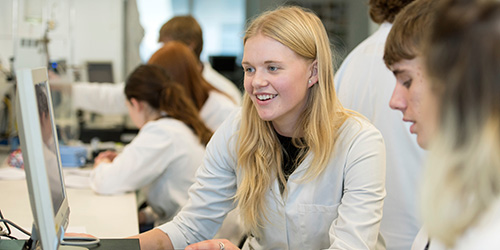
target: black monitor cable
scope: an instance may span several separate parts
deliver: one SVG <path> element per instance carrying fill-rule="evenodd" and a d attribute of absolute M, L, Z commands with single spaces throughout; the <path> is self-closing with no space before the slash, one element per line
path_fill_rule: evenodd
<path fill-rule="evenodd" d="M 9 225 L 9 224 L 17 229 L 23 233 L 29 236 L 31 236 L 31 233 L 23 229 L 23 228 L 12 222 L 10 220 L 4 219 L 3 215 L 0 209 L 0 221 L 5 226 L 6 232 L 0 224 L 0 238 L 2 237 L 6 237 L 12 239 L 17 239 L 16 237 L 12 236 L 11 235 L 11 231 Z"/>
<path fill-rule="evenodd" d="M 21 227 L 7 219 L 4 219 L 3 215 L 0 209 L 0 223 L 3 223 L 5 230 L 0 224 L 0 237 L 6 237 L 10 239 L 17 240 L 17 237 L 11 236 L 11 232 L 9 224 L 28 236 L 30 237 L 23 248 L 24 249 L 30 249 L 31 244 L 32 240 L 31 237 L 31 233 L 25 230 Z M 64 237 L 60 245 L 86 246 L 95 245 L 99 245 L 100 241 L 98 238 L 84 237 Z"/>

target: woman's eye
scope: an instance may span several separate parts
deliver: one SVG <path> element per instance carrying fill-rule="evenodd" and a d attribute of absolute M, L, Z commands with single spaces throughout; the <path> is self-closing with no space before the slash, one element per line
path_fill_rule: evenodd
<path fill-rule="evenodd" d="M 244 68 L 244 71 L 247 73 L 251 73 L 255 71 L 255 69 L 250 67 L 246 67 L 248 68 Z"/>
<path fill-rule="evenodd" d="M 403 82 L 403 86 L 407 88 L 409 88 L 411 86 L 412 80 L 413 79 L 409 79 L 409 80 Z"/>
<path fill-rule="evenodd" d="M 278 70 L 278 67 L 273 66 L 269 66 L 268 68 L 270 71 L 274 71 Z"/>

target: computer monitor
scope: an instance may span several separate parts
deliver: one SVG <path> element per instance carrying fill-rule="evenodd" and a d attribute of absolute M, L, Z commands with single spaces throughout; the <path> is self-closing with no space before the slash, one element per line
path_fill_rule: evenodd
<path fill-rule="evenodd" d="M 113 83 L 114 82 L 112 62 L 87 62 L 88 82 Z"/>
<path fill-rule="evenodd" d="M 46 68 L 16 70 L 17 80 L 17 118 L 21 148 L 23 157 L 32 212 L 34 220 L 31 238 L 33 243 L 31 249 L 55 250 L 59 248 L 67 226 L 70 212 L 64 183 L 56 130 L 54 120 L 53 108 L 50 93 Z"/>

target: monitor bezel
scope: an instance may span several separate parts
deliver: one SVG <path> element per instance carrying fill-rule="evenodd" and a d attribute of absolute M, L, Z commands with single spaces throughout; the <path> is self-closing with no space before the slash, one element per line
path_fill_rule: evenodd
<path fill-rule="evenodd" d="M 32 212 L 34 220 L 31 239 L 33 240 L 33 246 L 40 244 L 43 249 L 58 249 L 68 225 L 70 212 L 67 194 L 65 189 L 57 135 L 56 130 L 49 82 L 46 68 L 39 68 L 35 69 L 24 69 L 16 71 L 17 83 L 17 118 L 21 148 L 23 156 L 24 165 Z M 63 197 L 63 201 L 58 210 L 54 213 L 48 175 L 43 152 L 43 143 L 35 89 L 35 85 L 44 82 L 46 83 L 47 93 L 47 102 L 49 106 L 49 113 L 52 126 L 52 132 L 56 150 L 56 155 Z"/>

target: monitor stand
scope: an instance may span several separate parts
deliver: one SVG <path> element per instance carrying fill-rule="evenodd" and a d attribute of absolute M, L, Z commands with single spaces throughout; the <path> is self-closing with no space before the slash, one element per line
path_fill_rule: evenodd
<path fill-rule="evenodd" d="M 99 245 L 100 239 L 96 238 L 86 237 L 65 237 L 61 242 L 58 247 L 58 249 L 63 250 L 90 250 L 85 246 L 90 246 L 94 247 Z M 22 250 L 29 250 L 38 249 L 39 243 L 38 232 L 33 224 L 32 233 L 29 240 L 25 242 L 24 246 L 23 246 Z M 61 230 L 64 231 L 64 229 Z"/>

